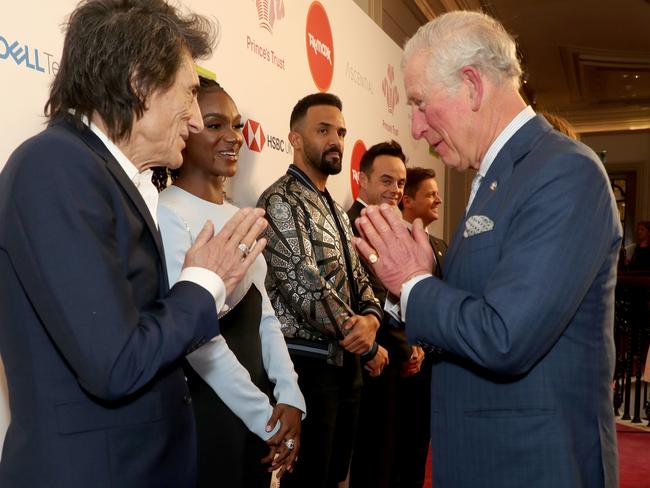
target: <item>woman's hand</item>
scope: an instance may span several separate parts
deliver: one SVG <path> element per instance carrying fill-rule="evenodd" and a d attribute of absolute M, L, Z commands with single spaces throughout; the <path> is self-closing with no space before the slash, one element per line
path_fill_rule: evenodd
<path fill-rule="evenodd" d="M 272 463 L 268 471 L 274 471 L 278 469 L 277 477 L 279 478 L 287 471 L 292 472 L 294 465 L 298 458 L 298 454 L 300 449 L 300 436 L 302 412 L 298 409 L 292 406 L 280 403 L 275 406 L 266 428 L 267 431 L 272 431 L 279 420 L 280 428 L 271 438 L 266 441 L 270 448 L 269 454 L 260 461 L 265 464 Z"/>

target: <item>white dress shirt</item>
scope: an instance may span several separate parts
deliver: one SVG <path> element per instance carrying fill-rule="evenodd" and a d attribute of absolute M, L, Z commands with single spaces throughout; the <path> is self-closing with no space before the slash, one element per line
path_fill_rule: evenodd
<path fill-rule="evenodd" d="M 119 148 L 97 125 L 91 123 L 84 116 L 83 121 L 102 142 L 117 161 L 128 177 L 137 188 L 145 203 L 155 224 L 158 225 L 157 218 L 158 192 L 151 179 L 152 173 L 151 168 L 139 173 L 137 168 Z M 217 310 L 221 310 L 225 302 L 226 294 L 225 286 L 221 278 L 215 273 L 205 268 L 195 267 L 186 267 L 176 281 L 189 281 L 203 287 L 214 297 Z"/>

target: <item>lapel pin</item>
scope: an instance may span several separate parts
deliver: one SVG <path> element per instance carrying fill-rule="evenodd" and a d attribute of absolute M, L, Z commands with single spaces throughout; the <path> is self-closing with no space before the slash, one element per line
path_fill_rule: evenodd
<path fill-rule="evenodd" d="M 495 180 L 496 181 L 492 181 L 490 185 L 490 189 L 491 191 L 495 191 L 498 185 L 497 181 Z"/>

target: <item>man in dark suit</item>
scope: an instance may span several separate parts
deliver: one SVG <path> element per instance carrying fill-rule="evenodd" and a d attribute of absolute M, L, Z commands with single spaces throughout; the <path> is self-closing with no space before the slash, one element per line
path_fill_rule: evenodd
<path fill-rule="evenodd" d="M 419 488 L 423 487 L 426 471 L 426 462 L 430 439 L 430 390 L 432 366 L 443 358 L 441 352 L 438 348 L 427 348 L 426 355 L 419 374 L 404 377 L 398 384 L 398 423 L 396 443 L 399 447 L 395 455 L 396 472 L 399 476 L 391 486 L 406 488 Z M 439 210 L 442 203 L 437 184 L 435 171 L 431 168 L 409 167 L 407 171 L 407 179 L 402 200 L 399 206 L 402 212 L 402 217 L 411 227 L 415 219 L 421 219 L 424 229 L 439 218 Z M 442 279 L 443 273 L 444 258 L 448 245 L 441 239 L 429 234 L 429 242 L 433 251 L 433 275 Z"/>
<path fill-rule="evenodd" d="M 371 486 L 378 488 L 390 486 L 396 454 L 395 449 L 398 381 L 402 370 L 413 355 L 412 374 L 418 373 L 424 355 L 419 347 L 410 347 L 402 326 L 385 314 L 377 333 L 378 352 L 374 360 L 364 366 L 363 382 L 358 431 L 354 447 L 350 475 L 350 488 Z M 396 140 L 373 145 L 361 156 L 360 167 L 359 194 L 347 213 L 351 223 L 359 216 L 362 209 L 369 205 L 388 204 L 396 211 L 402 196 L 406 178 L 405 155 Z M 386 297 L 386 290 L 378 279 L 368 271 L 374 295 L 383 305 Z M 358 235 L 355 226 L 352 230 Z"/>
<path fill-rule="evenodd" d="M 190 487 L 195 485 L 195 436 L 190 395 L 178 360 L 220 332 L 216 313 L 266 242 L 253 242 L 265 226 L 262 210 L 242 210 L 218 236 L 208 223 L 187 254 L 181 280 L 169 291 L 161 241 L 155 221 L 157 194 L 150 181 L 150 166 L 179 167 L 186 136 L 204 128 L 196 99 L 198 81 L 192 59 L 210 54 L 213 36 L 209 22 L 201 17 L 183 17 L 163 0 L 92 0 L 81 3 L 70 16 L 60 65 L 46 107 L 50 122 L 47 129 L 22 144 L 11 156 L 0 176 L 0 348 L 8 381 L 11 417 L 0 465 L 1 487 Z"/>
<path fill-rule="evenodd" d="M 458 11 L 442 15 L 420 29 L 405 47 L 405 88 L 412 111 L 412 136 L 426 139 L 447 166 L 463 171 L 470 167 L 478 170 L 467 210 L 454 235 L 445 261 L 444 282 L 429 274 L 433 257 L 422 223 L 416 219 L 412 234 L 388 208 L 369 207 L 357 222 L 364 237 L 354 242 L 389 291 L 400 297 L 400 310 L 409 339 L 443 348 L 445 356 L 432 370 L 432 429 L 433 485 L 447 487 L 618 487 L 616 443 L 610 383 L 614 367 L 613 305 L 617 258 L 622 234 L 617 211 L 605 169 L 591 149 L 555 131 L 523 101 L 518 91 L 521 72 L 513 39 L 498 22 L 482 13 Z"/>

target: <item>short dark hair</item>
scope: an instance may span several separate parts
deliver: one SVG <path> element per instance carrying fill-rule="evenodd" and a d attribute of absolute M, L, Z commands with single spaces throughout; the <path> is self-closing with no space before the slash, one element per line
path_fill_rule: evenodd
<path fill-rule="evenodd" d="M 368 174 L 371 172 L 374 161 L 378 156 L 384 155 L 393 156 L 399 158 L 402 162 L 406 163 L 406 156 L 404 153 L 400 144 L 393 140 L 376 144 L 367 149 L 360 161 L 360 171 Z"/>
<path fill-rule="evenodd" d="M 206 18 L 195 14 L 182 15 L 178 10 L 163 0 L 83 0 L 69 17 L 59 70 L 51 86 L 49 98 L 45 106 L 45 113 L 51 120 L 59 116 L 71 115 L 80 127 L 83 116 L 90 118 L 95 111 L 102 119 L 112 140 L 129 138 L 135 117 L 141 117 L 147 106 L 147 99 L 154 90 L 170 88 L 186 51 L 195 59 L 205 57 L 211 54 L 217 33 L 215 26 Z"/>
<path fill-rule="evenodd" d="M 321 105 L 333 106 L 342 111 L 342 103 L 339 97 L 333 94 L 320 92 L 318 93 L 310 94 L 299 100 L 292 110 L 290 118 L 290 129 L 294 130 L 295 125 L 303 119 L 310 107 Z"/>
<path fill-rule="evenodd" d="M 408 195 L 409 197 L 414 198 L 421 184 L 424 180 L 436 178 L 436 172 L 431 168 L 415 167 L 411 167 L 407 169 L 407 175 L 404 190 L 404 195 Z M 399 207 L 401 210 L 404 204 L 400 200 Z"/>
<path fill-rule="evenodd" d="M 199 89 L 199 95 L 202 94 L 213 91 L 225 91 L 223 88 L 216 80 L 199 75 L 200 88 Z"/>
<path fill-rule="evenodd" d="M 173 169 L 163 166 L 153 167 L 152 181 L 158 190 L 160 192 L 166 188 L 170 178 L 173 183 L 178 177 L 180 172 L 178 168 Z M 221 91 L 227 93 L 221 85 L 215 80 L 201 76 L 199 76 L 199 80 L 200 84 L 198 94 L 200 96 L 208 92 Z"/>

